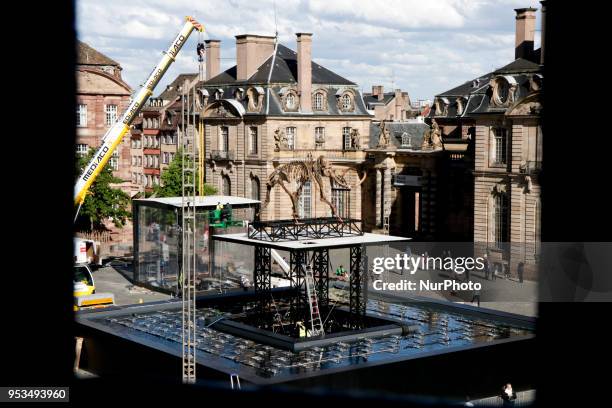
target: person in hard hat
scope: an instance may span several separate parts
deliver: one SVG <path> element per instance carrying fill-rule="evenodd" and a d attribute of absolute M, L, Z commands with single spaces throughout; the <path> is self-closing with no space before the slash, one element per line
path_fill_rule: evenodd
<path fill-rule="evenodd" d="M 216 222 L 221 218 L 223 207 L 223 206 L 219 201 L 218 203 L 215 210 L 213 215 L 215 223 Z"/>

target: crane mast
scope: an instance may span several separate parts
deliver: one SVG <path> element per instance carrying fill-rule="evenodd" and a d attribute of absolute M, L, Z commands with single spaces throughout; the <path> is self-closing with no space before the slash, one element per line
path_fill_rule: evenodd
<path fill-rule="evenodd" d="M 77 181 L 75 187 L 74 195 L 75 205 L 81 205 L 85 199 L 88 189 L 111 157 L 115 149 L 121 142 L 124 136 L 129 130 L 131 124 L 147 101 L 154 89 L 169 67 L 174 62 L 177 55 L 194 29 L 202 32 L 205 28 L 193 18 L 188 16 L 182 29 L 163 56 L 161 60 L 154 69 L 143 86 L 139 91 L 119 120 L 113 125 L 109 129 L 102 139 L 102 143 L 91 160 L 87 165 Z"/>

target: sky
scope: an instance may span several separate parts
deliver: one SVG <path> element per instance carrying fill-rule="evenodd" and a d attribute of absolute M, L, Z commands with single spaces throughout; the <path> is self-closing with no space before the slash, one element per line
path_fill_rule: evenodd
<path fill-rule="evenodd" d="M 241 34 L 279 35 L 279 42 L 296 50 L 296 32 L 313 32 L 312 52 L 314 61 L 358 84 L 363 91 L 370 92 L 372 85 L 384 85 L 387 92 L 398 87 L 408 92 L 413 101 L 433 99 L 435 95 L 505 65 L 514 59 L 515 8 L 540 7 L 538 0 L 249 0 L 77 0 L 77 38 L 120 63 L 124 80 L 135 89 L 143 83 L 181 28 L 186 15 L 192 15 L 205 26 L 205 34 L 194 32 L 174 63 L 155 90 L 157 96 L 179 73 L 198 72 L 196 45 L 199 39 L 221 39 L 221 70 L 235 65 L 235 36 Z M 540 45 L 540 13 L 538 9 L 535 38 L 536 48 Z"/>

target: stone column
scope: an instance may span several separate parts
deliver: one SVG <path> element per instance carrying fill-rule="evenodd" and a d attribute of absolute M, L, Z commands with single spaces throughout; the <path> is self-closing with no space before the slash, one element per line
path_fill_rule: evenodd
<path fill-rule="evenodd" d="M 381 205 L 382 179 L 381 169 L 377 168 L 375 169 L 376 175 L 376 183 L 375 190 L 376 188 L 375 205 L 375 227 L 382 227 L 381 209 Z"/>
<path fill-rule="evenodd" d="M 383 210 L 382 214 L 383 220 L 384 225 L 384 218 L 389 216 L 390 214 L 392 198 L 391 195 L 391 169 L 388 167 L 384 169 L 383 186 Z"/>

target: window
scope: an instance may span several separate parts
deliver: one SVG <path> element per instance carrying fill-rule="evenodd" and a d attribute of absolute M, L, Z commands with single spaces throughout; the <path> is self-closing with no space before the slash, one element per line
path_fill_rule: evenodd
<path fill-rule="evenodd" d="M 311 182 L 307 180 L 304 184 L 301 191 L 298 202 L 299 205 L 298 214 L 300 218 L 311 218 L 311 203 L 312 199 Z"/>
<path fill-rule="evenodd" d="M 119 153 L 118 151 L 114 151 L 112 154 L 112 155 L 109 162 L 112 169 L 116 171 L 117 170 L 119 169 Z"/>
<path fill-rule="evenodd" d="M 251 199 L 255 200 L 259 200 L 260 198 L 260 185 L 259 181 L 257 177 L 252 177 L 251 180 Z"/>
<path fill-rule="evenodd" d="M 169 162 L 169 154 L 166 152 L 164 152 L 162 156 L 162 163 L 164 164 L 168 164 Z"/>
<path fill-rule="evenodd" d="M 77 104 L 77 115 L 76 119 L 77 127 L 86 127 L 87 125 L 87 105 L 83 104 L 79 104 L 78 106 Z"/>
<path fill-rule="evenodd" d="M 509 241 L 508 230 L 508 199 L 507 194 L 501 193 L 494 196 L 494 215 L 493 213 L 494 221 L 494 237 L 495 243 L 497 247 L 501 247 L 501 243 L 507 242 Z"/>
<path fill-rule="evenodd" d="M 332 204 L 336 207 L 337 215 L 343 218 L 347 216 L 348 212 L 348 198 L 349 190 L 346 189 L 332 188 Z"/>
<path fill-rule="evenodd" d="M 142 156 L 138 156 L 138 166 L 142 166 Z"/>
<path fill-rule="evenodd" d="M 222 177 L 222 189 L 223 195 L 230 196 L 231 194 L 231 183 L 230 178 L 226 175 Z"/>
<path fill-rule="evenodd" d="M 286 107 L 289 109 L 294 109 L 296 106 L 296 95 L 291 92 L 287 94 L 286 101 Z"/>
<path fill-rule="evenodd" d="M 493 163 L 499 165 L 503 165 L 507 163 L 507 129 L 503 128 L 493 128 L 494 142 Z"/>
<path fill-rule="evenodd" d="M 250 135 L 250 139 L 249 154 L 257 154 L 258 152 L 258 136 L 257 127 L 250 127 L 249 130 Z"/>
<path fill-rule="evenodd" d="M 347 93 L 346 92 L 343 96 L 342 94 L 342 109 L 345 110 L 350 110 L 352 106 L 351 96 Z"/>
<path fill-rule="evenodd" d="M 76 147 L 76 151 L 77 155 L 82 156 L 83 156 L 87 155 L 89 148 L 90 147 L 86 144 L 77 144 Z"/>
<path fill-rule="evenodd" d="M 313 108 L 315 110 L 319 110 L 319 111 L 324 109 L 324 94 L 321 92 L 317 92 L 314 97 L 314 101 Z"/>
<path fill-rule="evenodd" d="M 219 150 L 223 151 L 227 151 L 229 146 L 229 128 L 223 125 L 220 129 L 219 148 Z"/>
<path fill-rule="evenodd" d="M 288 148 L 292 151 L 295 147 L 295 142 L 296 128 L 294 127 L 287 127 L 286 129 L 286 133 Z"/>
<path fill-rule="evenodd" d="M 324 147 L 325 139 L 325 128 L 323 127 L 316 127 L 315 130 L 315 147 Z"/>
<path fill-rule="evenodd" d="M 351 128 L 349 127 L 344 127 L 342 128 L 343 146 L 345 150 L 347 150 L 351 149 Z"/>
<path fill-rule="evenodd" d="M 403 132 L 401 138 L 401 146 L 403 147 L 412 148 L 411 140 L 411 136 L 406 132 Z"/>
<path fill-rule="evenodd" d="M 108 127 L 109 126 L 113 125 L 117 120 L 117 105 L 110 104 L 112 105 L 106 105 L 105 116 L 105 123 Z"/>

